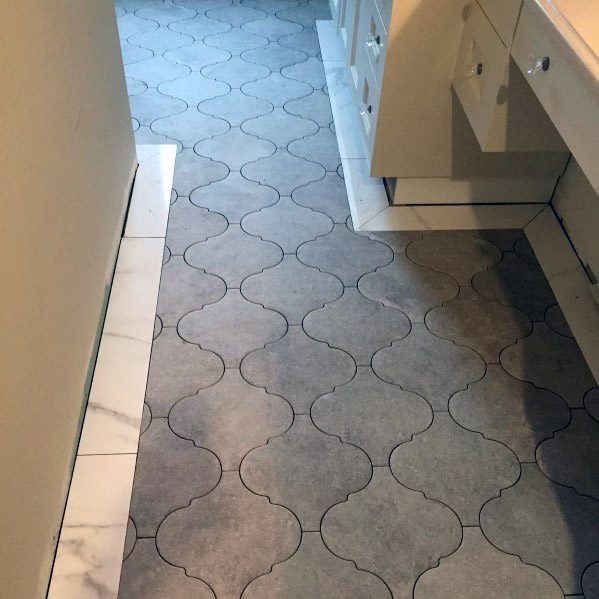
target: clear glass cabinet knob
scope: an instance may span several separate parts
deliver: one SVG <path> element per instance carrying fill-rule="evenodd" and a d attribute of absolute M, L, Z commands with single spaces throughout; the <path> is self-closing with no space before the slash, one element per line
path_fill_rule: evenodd
<path fill-rule="evenodd" d="M 530 57 L 531 65 L 527 71 L 528 75 L 533 75 L 541 71 L 545 72 L 549 70 L 550 64 L 550 58 L 551 57 L 547 56 L 540 58 L 532 56 Z"/>
<path fill-rule="evenodd" d="M 366 40 L 365 45 L 370 48 L 374 46 L 380 46 L 381 40 L 381 39 L 380 35 L 375 36 L 371 33 L 369 33 Z"/>
<path fill-rule="evenodd" d="M 470 78 L 476 75 L 481 75 L 483 71 L 483 63 L 478 63 L 474 64 L 470 63 L 465 66 L 464 73 L 466 78 Z"/>
<path fill-rule="evenodd" d="M 363 102 L 360 106 L 359 111 L 362 116 L 366 116 L 368 114 L 372 113 L 372 105 L 368 105 L 364 103 Z"/>

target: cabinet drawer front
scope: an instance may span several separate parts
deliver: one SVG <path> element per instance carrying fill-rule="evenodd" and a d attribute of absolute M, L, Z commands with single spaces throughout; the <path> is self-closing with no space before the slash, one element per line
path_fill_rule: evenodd
<path fill-rule="evenodd" d="M 593 65 L 582 59 L 574 48 L 553 24 L 547 13 L 545 13 L 535 1 L 525 0 L 523 6 L 512 48 L 512 55 L 537 97 L 595 189 L 599 192 L 599 84 L 597 63 Z"/>
<path fill-rule="evenodd" d="M 387 42 L 387 33 L 374 0 L 362 0 L 360 3 L 360 12 L 358 20 L 358 28 L 356 36 L 356 55 L 363 53 L 367 56 L 372 68 L 378 87 L 382 87 L 382 82 Z"/>
<path fill-rule="evenodd" d="M 509 46 L 513 38 L 522 2 L 522 0 L 477 0 L 491 23 L 506 46 Z"/>
<path fill-rule="evenodd" d="M 509 56 L 507 49 L 500 39 L 478 4 L 474 1 L 470 8 L 460 47 L 453 80 L 453 85 L 475 134 L 482 148 L 486 147 L 500 89 L 506 78 Z"/>
<path fill-rule="evenodd" d="M 372 158 L 372 154 L 376 132 L 376 128 L 379 108 L 380 96 L 380 91 L 377 85 L 372 68 L 365 53 L 362 53 L 357 64 L 356 72 L 358 76 L 358 82 L 356 94 L 357 108 L 365 147 L 370 158 Z"/>

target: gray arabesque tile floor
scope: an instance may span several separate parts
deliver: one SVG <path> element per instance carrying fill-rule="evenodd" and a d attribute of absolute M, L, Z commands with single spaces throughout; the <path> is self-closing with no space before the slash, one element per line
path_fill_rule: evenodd
<path fill-rule="evenodd" d="M 120 592 L 120 599 L 233 599 L 502 598 L 551 599 L 564 596 L 599 597 L 599 392 L 522 231 L 355 234 L 352 229 L 314 20 L 330 17 L 325 0 L 118 0 L 117 12 L 137 143 L 173 142 L 179 145 L 150 370 Z"/>

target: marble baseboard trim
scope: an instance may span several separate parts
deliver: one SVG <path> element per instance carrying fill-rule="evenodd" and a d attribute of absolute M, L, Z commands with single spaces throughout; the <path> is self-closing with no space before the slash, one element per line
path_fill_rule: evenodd
<path fill-rule="evenodd" d="M 389 206 L 371 219 L 361 225 L 360 230 L 368 231 L 421 230 L 469 230 L 492 229 L 522 229 L 546 206 L 538 204 L 487 205 L 453 205 Z"/>
<path fill-rule="evenodd" d="M 76 461 L 49 591 L 47 599 L 93 599 L 117 597 L 132 486 L 134 474 L 136 455 L 79 456 Z"/>
<path fill-rule="evenodd" d="M 163 255 L 164 238 L 123 238 L 121 243 L 88 403 L 78 451 L 78 455 L 89 455 L 119 453 L 136 453 L 152 343 L 154 322 Z"/>
<path fill-rule="evenodd" d="M 139 164 L 133 189 L 125 232 L 125 237 L 165 237 L 169 210 L 175 159 L 177 147 L 171 144 L 166 145 L 138 145 L 137 149 Z"/>
<path fill-rule="evenodd" d="M 353 93 L 343 58 L 343 46 L 339 38 L 333 21 L 317 21 L 317 30 L 321 47 L 330 100 L 341 158 L 353 225 L 356 230 L 409 230 L 523 228 L 547 205 L 535 203 L 473 204 L 465 203 L 472 193 L 468 183 L 450 181 L 449 179 L 405 179 L 402 188 L 402 197 L 407 203 L 423 201 L 425 197 L 447 198 L 444 205 L 431 201 L 421 205 L 390 205 L 382 177 L 370 177 L 367 155 L 361 136 Z M 486 202 L 495 202 L 501 198 L 501 192 L 515 185 L 521 191 L 520 195 L 523 201 L 539 197 L 539 188 L 547 196 L 553 188 L 554 178 L 536 179 L 519 178 L 501 180 L 497 186 L 501 188 L 496 197 L 485 197 Z"/>
<path fill-rule="evenodd" d="M 176 147 L 172 145 L 145 145 L 137 147 L 139 165 L 134 184 L 125 235 L 121 241 L 95 368 L 50 584 L 48 599 L 117 599 L 122 560 L 122 552 L 126 531 L 149 363 L 170 202 Z"/>
<path fill-rule="evenodd" d="M 590 282 L 574 250 L 570 244 L 552 208 L 548 206 L 524 228 L 525 232 L 575 338 L 596 380 L 599 381 L 599 306 L 593 296 Z"/>

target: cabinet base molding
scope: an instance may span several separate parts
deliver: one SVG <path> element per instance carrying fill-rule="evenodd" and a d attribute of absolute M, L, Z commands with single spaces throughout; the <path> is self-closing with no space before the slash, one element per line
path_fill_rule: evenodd
<path fill-rule="evenodd" d="M 400 205 L 425 204 L 485 204 L 540 203 L 545 204 L 550 201 L 557 182 L 557 176 L 545 177 L 495 177 L 475 179 L 427 178 L 400 178 L 387 180 L 388 187 L 392 192 L 391 200 L 393 204 Z"/>

